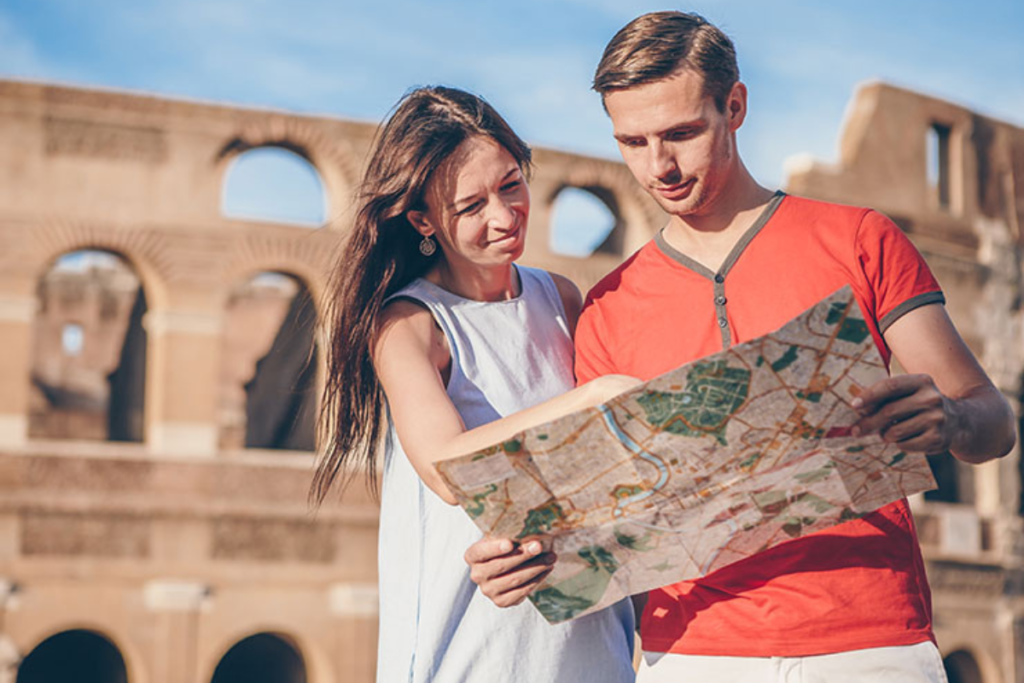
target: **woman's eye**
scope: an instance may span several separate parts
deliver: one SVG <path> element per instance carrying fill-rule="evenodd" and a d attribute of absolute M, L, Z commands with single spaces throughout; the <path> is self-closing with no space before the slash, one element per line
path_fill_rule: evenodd
<path fill-rule="evenodd" d="M 517 180 L 504 184 L 501 189 L 504 191 L 509 191 L 517 189 L 522 185 L 521 181 Z"/>
<path fill-rule="evenodd" d="M 471 215 L 476 212 L 482 207 L 483 203 L 479 201 L 476 201 L 460 210 L 455 214 L 458 216 L 462 216 Z"/>

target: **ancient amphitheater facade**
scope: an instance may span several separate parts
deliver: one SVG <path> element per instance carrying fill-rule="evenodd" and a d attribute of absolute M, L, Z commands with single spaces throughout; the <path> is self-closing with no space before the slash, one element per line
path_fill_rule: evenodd
<path fill-rule="evenodd" d="M 349 208 L 375 128 L 372 124 L 39 84 L 0 81 L 0 369 L 0 681 L 48 681 L 68 657 L 85 657 L 101 680 L 158 683 L 250 680 L 253 670 L 285 682 L 335 683 L 373 680 L 376 633 L 376 505 L 358 485 L 311 515 L 306 498 L 312 466 L 312 424 L 321 372 L 316 326 L 319 304 L 350 219 Z M 788 190 L 809 196 L 873 206 L 891 215 L 924 252 L 946 290 L 950 311 L 976 353 L 1019 411 L 1024 351 L 1020 312 L 1024 201 L 1024 131 L 939 101 L 876 83 L 860 89 L 843 132 L 840 164 L 832 168 L 808 162 L 792 168 Z M 1024 585 L 1020 457 L 1016 455 L 974 469 L 936 458 L 941 490 L 913 503 L 933 587 L 937 633 L 951 675 L 962 681 L 1024 683 Z M 665 219 L 619 163 L 538 148 L 527 263 L 566 273 L 585 288 L 651 237 Z M 330 210 L 320 228 L 226 217 L 221 206 L 226 177 L 241 154 L 267 147 L 286 149 L 306 159 L 317 172 Z M 551 251 L 552 211 L 565 188 L 586 189 L 609 208 L 614 225 L 593 254 L 577 259 Z"/>

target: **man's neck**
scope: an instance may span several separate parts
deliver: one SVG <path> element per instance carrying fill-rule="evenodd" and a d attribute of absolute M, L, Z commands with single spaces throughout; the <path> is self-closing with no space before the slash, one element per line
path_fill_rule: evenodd
<path fill-rule="evenodd" d="M 683 216 L 672 216 L 664 232 L 664 239 L 674 248 L 712 270 L 717 271 L 737 243 L 762 213 L 775 193 L 757 184 L 749 174 L 744 173 L 740 181 L 733 184 L 730 192 L 723 192 L 705 212 Z"/>

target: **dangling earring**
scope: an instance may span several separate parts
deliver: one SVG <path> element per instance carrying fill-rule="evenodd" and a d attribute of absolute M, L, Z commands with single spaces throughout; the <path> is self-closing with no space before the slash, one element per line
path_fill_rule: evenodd
<path fill-rule="evenodd" d="M 419 245 L 419 250 L 421 254 L 428 257 L 434 254 L 437 248 L 436 243 L 432 240 L 430 236 L 424 236 Z"/>

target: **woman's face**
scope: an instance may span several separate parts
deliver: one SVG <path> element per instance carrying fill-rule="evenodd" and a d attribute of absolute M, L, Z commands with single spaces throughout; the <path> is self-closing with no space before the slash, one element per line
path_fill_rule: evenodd
<path fill-rule="evenodd" d="M 510 264 L 523 253 L 530 203 L 529 191 L 520 167 L 507 149 L 488 137 L 474 136 L 465 140 L 431 176 L 426 189 L 427 211 L 409 213 L 409 220 L 420 233 L 434 237 L 438 242 L 449 264 L 465 263 L 481 266 Z"/>

